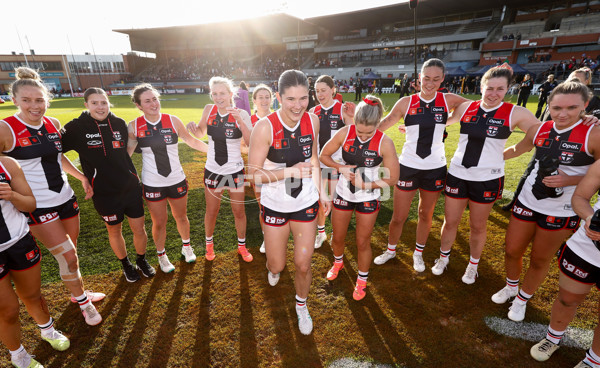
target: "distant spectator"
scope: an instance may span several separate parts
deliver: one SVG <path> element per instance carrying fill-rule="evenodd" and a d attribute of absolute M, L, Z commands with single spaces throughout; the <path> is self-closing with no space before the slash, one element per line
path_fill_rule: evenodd
<path fill-rule="evenodd" d="M 236 94 L 234 94 L 234 103 L 236 107 L 247 111 L 248 115 L 252 115 L 250 108 L 249 100 L 249 96 L 248 89 L 245 82 L 243 80 L 240 84 Z"/>
<path fill-rule="evenodd" d="M 309 95 L 308 94 L 309 101 L 307 109 L 309 111 L 312 107 L 316 106 L 317 102 L 314 85 L 314 81 L 313 81 L 312 77 L 308 77 L 309 87 L 309 91 L 308 89 Z"/>
<path fill-rule="evenodd" d="M 510 33 L 508 37 L 508 40 L 514 40 L 514 38 L 515 38 L 513 33 Z"/>
<path fill-rule="evenodd" d="M 502 39 L 503 41 L 507 41 L 508 40 L 508 36 L 505 34 L 503 34 Z"/>
<path fill-rule="evenodd" d="M 362 92 L 363 88 L 362 83 L 360 80 L 358 80 L 355 87 L 355 101 L 361 101 L 362 99 Z"/>
<path fill-rule="evenodd" d="M 522 36 L 520 32 L 518 32 L 516 38 L 517 40 L 521 40 L 522 38 Z"/>
<path fill-rule="evenodd" d="M 540 93 L 539 101 L 537 109 L 535 116 L 539 119 L 542 113 L 544 105 L 546 104 L 548 96 L 552 90 L 556 87 L 557 83 L 554 79 L 554 74 L 548 75 L 547 81 L 542 84 L 539 89 Z"/>
<path fill-rule="evenodd" d="M 517 105 L 518 106 L 522 106 L 526 108 L 527 101 L 533 87 L 533 83 L 529 74 L 526 74 L 523 80 L 520 85 L 519 90 Z"/>

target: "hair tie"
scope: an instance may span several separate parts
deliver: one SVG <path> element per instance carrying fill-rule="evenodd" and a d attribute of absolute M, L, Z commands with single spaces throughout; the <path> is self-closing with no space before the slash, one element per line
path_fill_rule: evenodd
<path fill-rule="evenodd" d="M 373 100 L 367 99 L 369 98 L 364 98 L 363 101 L 364 102 L 369 105 L 373 106 L 377 106 L 378 104 L 378 102 Z"/>

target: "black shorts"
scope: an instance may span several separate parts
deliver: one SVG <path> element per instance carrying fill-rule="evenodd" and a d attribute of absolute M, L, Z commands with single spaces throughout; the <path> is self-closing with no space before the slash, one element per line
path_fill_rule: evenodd
<path fill-rule="evenodd" d="M 274 226 L 282 226 L 288 223 L 288 221 L 305 222 L 310 222 L 314 221 L 317 217 L 318 212 L 319 208 L 319 200 L 312 205 L 299 211 L 287 213 L 279 212 L 270 209 L 264 206 L 261 206 L 261 214 L 263 221 L 265 225 Z"/>
<path fill-rule="evenodd" d="M 144 198 L 148 201 L 152 202 L 156 202 L 164 200 L 168 198 L 174 199 L 178 199 L 186 196 L 188 192 L 188 187 L 187 181 L 186 179 L 176 184 L 165 187 L 154 187 L 146 185 L 143 185 L 143 192 Z"/>
<path fill-rule="evenodd" d="M 41 255 L 40 250 L 36 243 L 36 242 L 31 233 L 27 233 L 26 235 L 6 250 L 0 253 L 0 280 L 7 276 L 10 271 L 21 271 L 26 270 L 38 264 L 41 260 Z"/>
<path fill-rule="evenodd" d="M 131 218 L 138 218 L 144 216 L 144 206 L 141 185 L 138 185 L 134 188 L 127 192 L 112 196 L 105 196 L 99 197 L 94 195 L 93 199 L 94 207 L 98 213 L 108 225 L 115 225 L 120 223 L 124 220 L 124 216 Z"/>
<path fill-rule="evenodd" d="M 595 284 L 598 289 L 600 289 L 600 269 L 594 265 L 589 263 L 584 259 L 580 257 L 571 250 L 565 242 L 562 246 L 558 253 L 558 265 L 561 272 L 566 276 L 574 280 L 584 284 L 593 285 Z"/>
<path fill-rule="evenodd" d="M 486 181 L 472 181 L 460 179 L 449 173 L 447 175 L 445 190 L 445 194 L 447 197 L 459 199 L 468 199 L 474 202 L 487 204 L 494 203 L 497 199 L 501 198 L 504 184 L 504 177 L 499 178 Z"/>
<path fill-rule="evenodd" d="M 376 199 L 375 200 L 360 202 L 352 202 L 345 199 L 338 195 L 333 200 L 333 205 L 335 209 L 343 211 L 355 211 L 359 213 L 365 214 L 369 214 L 377 212 L 380 208 L 380 201 Z"/>
<path fill-rule="evenodd" d="M 546 215 L 533 210 L 524 205 L 517 199 L 512 209 L 512 216 L 519 220 L 530 222 L 535 222 L 537 226 L 545 230 L 561 230 L 566 229 L 575 231 L 579 227 L 580 219 L 577 215 L 570 217 L 559 217 Z"/>
<path fill-rule="evenodd" d="M 336 169 L 329 167 L 324 167 L 326 168 L 321 168 L 321 176 L 322 180 L 338 180 L 340 175 L 338 171 Z"/>
<path fill-rule="evenodd" d="M 239 188 L 244 186 L 244 175 L 245 173 L 243 169 L 238 172 L 232 174 L 222 175 L 213 173 L 205 168 L 204 175 L 204 183 L 206 188 L 214 189 L 223 188 Z"/>
<path fill-rule="evenodd" d="M 73 195 L 69 200 L 62 204 L 51 208 L 37 208 L 32 212 L 26 214 L 28 221 L 28 225 L 31 226 L 48 223 L 58 219 L 65 220 L 77 216 L 80 212 L 76 197 Z"/>
<path fill-rule="evenodd" d="M 447 172 L 447 167 L 445 166 L 435 169 L 427 170 L 422 170 L 413 168 L 400 164 L 400 176 L 396 186 L 399 190 L 406 191 L 413 191 L 417 189 L 433 192 L 438 192 L 444 189 Z"/>

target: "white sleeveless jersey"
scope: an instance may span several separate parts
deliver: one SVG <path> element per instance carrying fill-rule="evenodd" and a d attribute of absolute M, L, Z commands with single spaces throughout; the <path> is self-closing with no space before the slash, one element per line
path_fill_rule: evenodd
<path fill-rule="evenodd" d="M 0 252 L 5 251 L 26 235 L 29 231 L 29 228 L 27 224 L 27 219 L 21 212 L 17 210 L 11 202 L 0 199 Z M 2 163 L 0 161 L 0 183 L 10 183 L 11 179 L 10 175 Z"/>
<path fill-rule="evenodd" d="M 541 125 L 536 134 L 533 142 L 536 147 L 535 157 L 536 161 L 534 168 L 526 179 L 523 189 L 518 198 L 520 202 L 531 209 L 546 215 L 561 217 L 570 217 L 576 215 L 571 206 L 571 199 L 577 185 L 563 187 L 563 194 L 558 197 L 537 199 L 532 192 L 532 188 L 538 179 L 539 161 L 542 157 L 548 155 L 559 159 L 559 169 L 569 176 L 582 176 L 586 174 L 589 168 L 595 161 L 593 157 L 587 150 L 589 135 L 593 126 L 586 126 L 580 121 L 571 127 L 561 130 L 555 129 L 553 121 L 548 121 Z"/>
<path fill-rule="evenodd" d="M 161 119 L 155 122 L 149 122 L 143 115 L 136 119 L 135 124 L 135 133 L 138 141 L 138 145 L 142 153 L 142 184 L 154 187 L 166 187 L 182 182 L 186 177 L 180 162 L 178 152 L 178 136 L 177 131 L 172 121 L 171 115 L 165 114 L 161 114 Z"/>
<path fill-rule="evenodd" d="M 220 114 L 216 105 L 213 105 L 207 121 L 207 134 L 209 138 L 208 143 L 209 146 L 205 168 L 211 172 L 216 174 L 223 175 L 232 174 L 243 170 L 244 166 L 244 162 L 241 153 L 241 149 L 242 133 L 235 120 L 231 114 L 223 115 Z M 240 111 L 244 118 L 243 120 L 249 130 L 252 130 L 251 120 L 246 111 Z"/>
<path fill-rule="evenodd" d="M 317 105 L 314 110 L 314 114 L 318 117 L 320 122 L 319 137 L 319 154 L 325 145 L 335 134 L 339 130 L 345 126 L 342 110 L 343 110 L 343 104 L 334 98 L 333 103 L 330 107 L 326 108 L 322 105 Z M 341 149 L 338 149 L 331 157 L 337 164 L 342 162 L 341 154 Z M 327 166 L 320 161 L 320 168 L 326 168 Z"/>
<path fill-rule="evenodd" d="M 582 220 L 578 229 L 571 238 L 567 241 L 567 245 L 573 252 L 586 261 L 591 264 L 597 267 L 600 267 L 600 250 L 597 249 L 593 242 L 585 233 L 584 225 L 586 221 Z M 600 201 L 598 201 L 593 205 L 593 210 L 596 211 L 600 208 Z"/>
<path fill-rule="evenodd" d="M 514 109 L 514 105 L 504 102 L 499 107 L 489 110 L 480 105 L 482 101 L 475 101 L 470 104 L 463 114 L 460 120 L 460 134 L 458 146 L 449 166 L 448 173 L 463 180 L 476 181 L 486 181 L 496 179 L 504 176 L 504 163 L 503 154 L 506 142 L 514 129 L 512 121 L 512 113 Z"/>
<path fill-rule="evenodd" d="M 267 157 L 263 166 L 265 170 L 277 170 L 292 166 L 300 162 L 310 162 L 313 144 L 315 137 L 314 129 L 309 113 L 305 113 L 299 122 L 292 129 L 283 123 L 278 111 L 268 115 L 271 130 L 272 142 Z M 286 179 L 271 183 L 262 183 L 261 192 L 261 204 L 266 207 L 277 212 L 288 213 L 299 211 L 312 205 L 319 199 L 319 193 L 311 177 L 293 181 Z"/>
<path fill-rule="evenodd" d="M 10 150 L 3 152 L 8 156 L 12 157 L 18 161 L 21 166 L 27 181 L 36 199 L 37 208 L 49 208 L 61 205 L 69 200 L 75 194 L 68 183 L 67 177 L 62 168 L 62 146 L 60 134 L 50 119 L 44 116 L 42 126 L 34 127 L 27 124 L 16 115 L 1 120 L 9 126 L 13 137 L 14 143 Z"/>
<path fill-rule="evenodd" d="M 399 161 L 402 165 L 417 169 L 426 170 L 431 170 L 446 166 L 446 158 L 443 137 L 447 119 L 449 113 L 444 93 L 437 92 L 435 97 L 430 100 L 424 100 L 418 93 L 411 96 L 408 108 L 404 117 L 404 124 L 406 128 L 406 140 L 401 153 L 399 157 Z"/>

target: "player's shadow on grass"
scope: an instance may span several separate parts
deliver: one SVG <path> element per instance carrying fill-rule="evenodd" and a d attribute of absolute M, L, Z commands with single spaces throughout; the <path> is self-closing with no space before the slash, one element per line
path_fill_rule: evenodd
<path fill-rule="evenodd" d="M 299 330 L 294 298 L 295 293 L 294 280 L 294 272 L 290 271 L 288 263 L 281 273 L 279 283 L 275 286 L 270 286 L 266 279 L 266 269 L 262 269 L 255 277 L 262 280 L 263 290 L 266 307 L 270 314 L 273 321 L 273 327 L 276 338 L 276 351 L 281 355 L 281 367 L 321 367 L 320 356 L 313 335 L 306 336 L 301 334 Z"/>
<path fill-rule="evenodd" d="M 212 277 L 213 263 L 209 261 L 205 261 L 204 266 L 204 271 L 202 279 L 202 290 L 198 300 L 199 310 L 198 323 L 196 329 L 195 343 L 193 348 L 194 354 L 192 361 L 192 367 L 207 367 L 211 366 L 210 361 L 210 330 L 211 326 L 210 319 L 210 290 Z"/>

